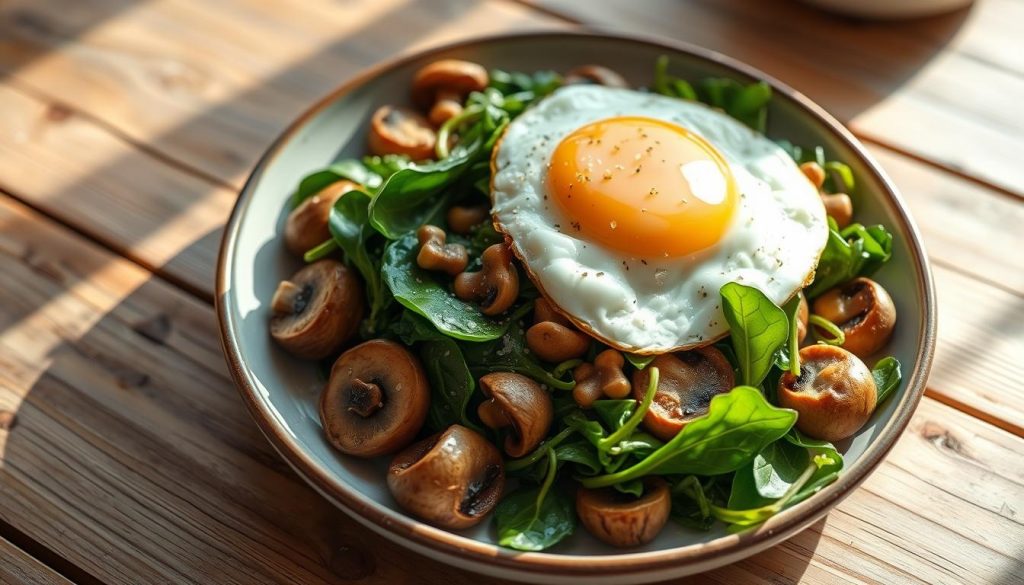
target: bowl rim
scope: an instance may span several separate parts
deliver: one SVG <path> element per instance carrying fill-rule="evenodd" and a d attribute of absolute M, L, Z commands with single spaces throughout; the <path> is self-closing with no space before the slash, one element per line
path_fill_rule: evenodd
<path fill-rule="evenodd" d="M 575 576 L 625 574 L 702 565 L 718 557 L 741 555 L 744 550 L 757 551 L 782 535 L 790 536 L 820 517 L 859 486 L 887 455 L 909 422 L 923 394 L 932 361 L 936 335 L 935 287 L 920 233 L 893 183 L 854 135 L 826 111 L 799 92 L 764 72 L 721 53 L 682 41 L 599 30 L 560 30 L 504 33 L 483 35 L 405 53 L 363 69 L 317 102 L 296 119 L 268 146 L 243 186 L 226 225 L 219 252 L 216 278 L 215 303 L 223 350 L 232 377 L 255 422 L 276 450 L 306 481 L 357 519 L 438 553 L 516 571 Z M 762 80 L 772 86 L 774 99 L 786 99 L 827 130 L 854 154 L 880 184 L 882 201 L 907 235 L 923 317 L 918 333 L 916 359 L 900 402 L 878 437 L 852 466 L 846 468 L 836 481 L 804 501 L 777 514 L 760 526 L 703 543 L 653 551 L 600 555 L 577 555 L 515 551 L 436 528 L 372 501 L 326 469 L 318 465 L 275 420 L 257 390 L 234 335 L 234 316 L 227 303 L 239 230 L 254 189 L 268 165 L 298 130 L 332 103 L 380 75 L 412 62 L 454 50 L 463 50 L 498 42 L 528 42 L 561 37 L 583 38 L 610 43 L 637 44 L 710 62 L 743 78 Z"/>

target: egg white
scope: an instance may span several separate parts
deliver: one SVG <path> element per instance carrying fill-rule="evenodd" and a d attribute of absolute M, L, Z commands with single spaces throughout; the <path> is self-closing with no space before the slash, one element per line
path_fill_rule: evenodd
<path fill-rule="evenodd" d="M 733 281 L 758 288 L 780 306 L 812 278 L 814 270 L 828 235 L 826 215 L 818 193 L 787 154 L 773 142 L 726 115 L 701 104 L 632 90 L 582 85 L 561 88 L 513 121 L 493 153 L 492 212 L 496 227 L 510 237 L 513 249 L 545 296 L 578 325 L 615 348 L 637 353 L 652 354 L 705 345 L 727 333 L 718 290 Z M 722 239 L 713 247 L 685 257 L 633 257 L 580 238 L 553 197 L 548 197 L 547 175 L 553 150 L 565 136 L 588 123 L 617 116 L 643 116 L 673 122 L 705 138 L 720 151 L 732 170 L 740 194 L 739 205 Z"/>

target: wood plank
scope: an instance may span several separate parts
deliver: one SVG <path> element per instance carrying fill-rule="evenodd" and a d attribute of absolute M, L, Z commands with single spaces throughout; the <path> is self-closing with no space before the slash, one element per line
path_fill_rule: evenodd
<path fill-rule="evenodd" d="M 7 540 L 0 536 L 0 584 L 15 585 L 71 585 L 70 581 L 30 556 Z"/>
<path fill-rule="evenodd" d="M 1008 27 L 1022 11 L 1018 2 L 979 0 L 974 11 L 902 23 L 859 21 L 833 17 L 796 1 L 771 0 L 754 4 L 742 0 L 625 2 L 610 0 L 580 3 L 569 0 L 522 0 L 583 23 L 684 40 L 711 48 L 752 64 L 796 88 L 831 111 L 864 138 L 892 146 L 1019 194 L 1024 194 L 1024 175 L 1014 156 L 1024 145 L 1024 122 L 1015 105 L 1024 99 L 1024 77 L 1018 56 L 1024 51 L 1024 41 Z M 995 19 L 1004 21 L 1003 26 L 990 26 Z"/>
<path fill-rule="evenodd" d="M 403 551 L 366 532 L 301 483 L 271 450 L 248 417 L 221 365 L 213 315 L 206 305 L 4 198 L 0 198 L 0 269 L 6 276 L 0 291 L 0 407 L 9 421 L 0 430 L 0 518 L 96 579 L 108 583 L 158 582 L 207 583 L 331 582 L 359 578 L 368 583 L 440 582 L 476 584 L 480 579 Z M 810 583 L 861 582 L 1004 582 L 1023 569 L 1024 533 L 1020 511 L 1024 501 L 1024 440 L 927 398 L 906 433 L 882 467 L 822 523 L 775 549 L 693 580 L 697 582 L 787 582 L 801 578 Z"/>

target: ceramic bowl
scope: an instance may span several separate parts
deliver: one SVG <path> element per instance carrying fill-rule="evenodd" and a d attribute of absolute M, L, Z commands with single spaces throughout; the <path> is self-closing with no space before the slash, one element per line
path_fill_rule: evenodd
<path fill-rule="evenodd" d="M 920 398 L 931 361 L 934 339 L 935 307 L 931 277 L 919 235 L 893 185 L 856 139 L 825 111 L 777 80 L 724 56 L 690 45 L 587 32 L 519 34 L 471 40 L 405 56 L 362 73 L 313 106 L 272 144 L 247 181 L 226 228 L 218 265 L 217 307 L 226 358 L 239 389 L 257 424 L 282 457 L 313 487 L 368 528 L 416 552 L 480 573 L 535 582 L 568 583 L 584 576 L 587 583 L 640 583 L 699 572 L 731 563 L 781 542 L 817 521 L 864 480 L 899 438 Z M 668 54 L 673 72 L 691 79 L 720 75 L 746 81 L 764 79 L 774 87 L 768 134 L 803 145 L 823 145 L 831 158 L 848 162 L 857 178 L 857 218 L 865 223 L 882 222 L 895 234 L 894 259 L 877 275 L 894 297 L 900 320 L 889 349 L 904 365 L 905 379 L 897 394 L 885 403 L 846 448 L 847 467 L 839 479 L 809 499 L 778 514 L 759 527 L 731 535 L 720 525 L 705 534 L 670 524 L 652 544 L 626 551 L 609 548 L 580 530 L 568 540 L 544 553 L 522 553 L 498 547 L 492 521 L 460 533 L 433 528 L 403 513 L 389 495 L 384 479 L 385 461 L 365 461 L 341 455 L 325 441 L 315 401 L 322 386 L 316 365 L 292 358 L 273 344 L 268 333 L 269 304 L 277 283 L 294 272 L 301 263 L 286 252 L 282 240 L 286 199 L 302 176 L 339 158 L 364 154 L 367 120 L 377 106 L 407 96 L 410 79 L 418 68 L 439 58 L 461 58 L 508 70 L 569 69 L 580 64 L 599 63 L 619 71 L 635 86 L 650 84 L 655 58 Z"/>

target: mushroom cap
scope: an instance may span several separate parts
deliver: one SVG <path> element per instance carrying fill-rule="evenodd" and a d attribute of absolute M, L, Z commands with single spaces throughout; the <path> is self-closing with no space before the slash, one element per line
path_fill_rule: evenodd
<path fill-rule="evenodd" d="M 301 258 L 306 251 L 332 238 L 328 226 L 329 215 L 334 203 L 346 192 L 360 188 L 356 183 L 346 180 L 339 180 L 329 185 L 310 197 L 301 202 L 295 209 L 290 212 L 286 221 L 284 233 L 285 244 L 289 251 Z"/>
<path fill-rule="evenodd" d="M 591 489 L 581 488 L 577 491 L 576 506 L 577 513 L 588 532 L 600 540 L 612 546 L 623 548 L 643 545 L 653 540 L 663 528 L 671 512 L 671 497 L 668 483 L 660 477 L 650 476 L 644 479 L 644 494 L 639 498 L 619 492 L 613 488 Z"/>
<path fill-rule="evenodd" d="M 691 421 L 707 413 L 712 398 L 733 388 L 735 380 L 732 366 L 722 352 L 711 345 L 698 349 L 670 354 L 663 354 L 655 358 L 647 368 L 635 371 L 633 375 L 633 395 L 638 400 L 642 400 L 650 381 L 649 367 L 657 367 L 660 373 L 659 382 L 654 399 L 643 420 L 643 425 L 650 433 L 663 440 L 668 441 L 677 434 Z"/>
<path fill-rule="evenodd" d="M 526 343 L 529 349 L 542 360 L 551 363 L 558 363 L 584 356 L 590 346 L 590 338 L 572 327 L 551 321 L 544 321 L 533 325 L 526 331 Z"/>
<path fill-rule="evenodd" d="M 426 108 L 431 106 L 439 91 L 464 97 L 473 91 L 481 91 L 486 88 L 489 82 L 489 76 L 487 70 L 482 66 L 476 63 L 453 59 L 444 59 L 430 63 L 419 70 L 415 75 L 411 85 L 411 96 L 414 104 L 421 108 Z"/>
<path fill-rule="evenodd" d="M 475 431 L 456 424 L 444 431 L 415 443 L 396 455 L 388 469 L 387 484 L 395 500 L 403 509 L 432 524 L 446 529 L 464 529 L 479 523 L 498 503 L 504 488 L 505 475 L 501 455 L 493 444 Z"/>
<path fill-rule="evenodd" d="M 509 372 L 494 372 L 481 377 L 479 383 L 481 391 L 500 408 L 510 422 L 514 432 L 507 436 L 504 443 L 504 449 L 509 456 L 515 458 L 523 457 L 534 450 L 547 435 L 553 421 L 554 411 L 551 396 L 535 381 L 525 376 Z"/>
<path fill-rule="evenodd" d="M 420 431 L 427 416 L 430 394 L 427 378 L 419 361 L 408 349 L 393 341 L 377 339 L 365 342 L 344 352 L 334 364 L 320 401 L 320 416 L 327 438 L 338 449 L 344 453 L 361 457 L 372 457 L 392 453 L 408 445 Z M 370 394 L 366 389 L 372 386 L 377 388 Z"/>
<path fill-rule="evenodd" d="M 436 134 L 426 118 L 412 110 L 386 105 L 377 109 L 372 117 L 368 137 L 368 146 L 371 153 L 377 155 L 398 154 L 407 156 L 414 161 L 430 159 L 435 155 Z"/>
<path fill-rule="evenodd" d="M 895 306 L 890 296 L 882 286 L 868 278 L 860 277 L 825 292 L 813 302 L 813 312 L 833 322 L 843 330 L 845 337 L 842 347 L 860 357 L 866 357 L 880 350 L 890 339 L 894 329 L 896 320 Z"/>
<path fill-rule="evenodd" d="M 800 349 L 801 372 L 799 378 L 788 371 L 780 377 L 778 388 L 778 401 L 780 406 L 798 411 L 797 428 L 808 436 L 834 442 L 850 437 L 862 427 L 875 409 L 877 397 L 877 389 L 870 370 L 858 357 L 842 348 L 823 344 L 817 344 Z"/>
<path fill-rule="evenodd" d="M 289 280 L 282 283 L 273 301 L 274 314 L 270 322 L 271 335 L 279 345 L 297 357 L 309 359 L 322 359 L 335 353 L 356 333 L 365 311 L 365 301 L 362 283 L 357 275 L 341 263 L 332 259 L 323 259 L 303 267 Z"/>

